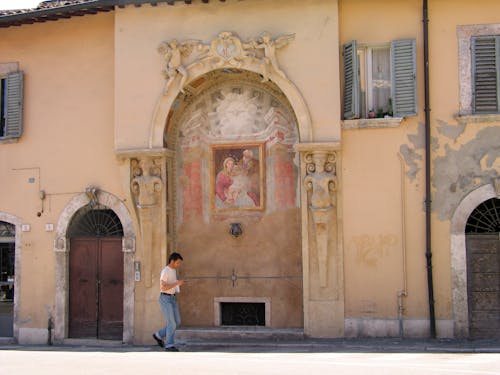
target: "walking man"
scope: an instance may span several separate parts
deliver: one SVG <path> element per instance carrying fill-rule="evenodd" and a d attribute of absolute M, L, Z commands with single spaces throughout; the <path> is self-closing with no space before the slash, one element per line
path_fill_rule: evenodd
<path fill-rule="evenodd" d="M 180 292 L 180 287 L 185 282 L 182 280 L 177 280 L 177 276 L 176 269 L 179 268 L 183 260 L 182 256 L 179 253 L 175 252 L 170 255 L 168 261 L 168 265 L 161 271 L 160 280 L 160 290 L 159 303 L 166 320 L 166 325 L 158 331 L 153 333 L 153 337 L 160 347 L 163 347 L 167 351 L 171 351 L 175 352 L 179 351 L 174 345 L 174 337 L 177 326 L 180 325 L 180 315 L 177 303 L 176 302 L 176 294 Z"/>

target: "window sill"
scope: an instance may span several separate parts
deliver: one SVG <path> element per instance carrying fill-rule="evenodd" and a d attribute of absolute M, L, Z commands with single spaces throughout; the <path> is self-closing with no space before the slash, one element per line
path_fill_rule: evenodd
<path fill-rule="evenodd" d="M 456 119 L 460 124 L 477 123 L 487 123 L 500 122 L 500 114 L 468 114 L 466 115 L 458 115 L 457 114 Z"/>
<path fill-rule="evenodd" d="M 19 138 L 5 138 L 7 139 L 0 138 L 0 145 L 3 144 L 17 143 L 19 140 Z"/>
<path fill-rule="evenodd" d="M 357 129 L 363 129 L 386 128 L 394 128 L 399 127 L 404 118 L 400 117 L 393 117 L 389 118 L 383 118 L 365 119 L 345 120 L 341 121 L 342 129 L 346 130 Z"/>

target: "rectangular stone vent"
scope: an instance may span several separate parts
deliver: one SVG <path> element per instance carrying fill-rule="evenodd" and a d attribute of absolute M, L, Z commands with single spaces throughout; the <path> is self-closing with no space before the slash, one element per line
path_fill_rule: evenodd
<path fill-rule="evenodd" d="M 266 326 L 266 314 L 265 303 L 255 302 L 220 302 L 220 321 L 221 325 L 234 326 Z"/>

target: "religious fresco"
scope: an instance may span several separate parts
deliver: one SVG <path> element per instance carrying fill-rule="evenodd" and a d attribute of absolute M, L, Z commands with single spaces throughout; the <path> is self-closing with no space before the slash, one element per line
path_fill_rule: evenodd
<path fill-rule="evenodd" d="M 298 156 L 293 149 L 298 140 L 298 134 L 295 118 L 284 98 L 261 84 L 254 81 L 245 82 L 246 74 L 242 73 L 237 81 L 222 82 L 202 91 L 188 103 L 177 120 L 180 124 L 176 147 L 178 152 L 177 165 L 178 186 L 177 215 L 179 224 L 190 217 L 201 218 L 208 222 L 228 214 L 235 215 L 249 213 L 269 213 L 298 207 L 297 192 Z"/>
<path fill-rule="evenodd" d="M 265 167 L 264 156 L 264 144 L 225 144 L 225 145 L 212 145 L 211 173 L 212 181 L 211 187 L 212 203 L 212 207 L 215 211 L 220 210 L 237 209 L 260 210 L 264 208 Z"/>

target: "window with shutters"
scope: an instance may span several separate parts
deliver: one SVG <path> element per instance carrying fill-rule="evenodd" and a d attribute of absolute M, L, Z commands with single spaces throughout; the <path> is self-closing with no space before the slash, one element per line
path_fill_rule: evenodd
<path fill-rule="evenodd" d="M 6 74 L 0 75 L 0 140 L 16 139 L 20 137 L 22 132 L 22 111 L 23 77 L 22 72 L 13 72 Z"/>
<path fill-rule="evenodd" d="M 471 43 L 472 62 L 473 92 L 472 103 L 473 113 L 478 114 L 486 114 L 499 113 L 500 92 L 499 88 L 500 84 L 500 36 L 483 36 L 479 37 L 473 37 Z"/>
<path fill-rule="evenodd" d="M 407 117 L 416 115 L 416 55 L 414 39 L 404 39 L 381 45 L 363 45 L 353 41 L 343 46 L 344 72 L 344 92 L 343 99 L 344 119 Z"/>
<path fill-rule="evenodd" d="M 458 65 L 460 95 L 459 96 L 459 107 L 457 119 L 461 123 L 488 122 L 499 122 L 500 116 L 500 23 L 487 24 L 457 25 L 458 50 L 459 66 Z"/>

